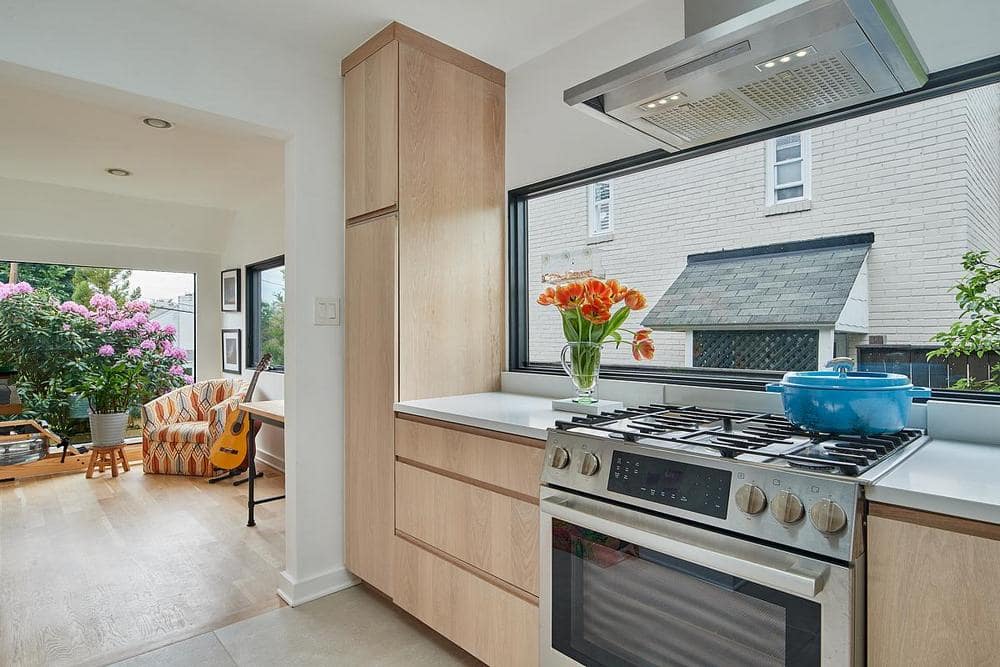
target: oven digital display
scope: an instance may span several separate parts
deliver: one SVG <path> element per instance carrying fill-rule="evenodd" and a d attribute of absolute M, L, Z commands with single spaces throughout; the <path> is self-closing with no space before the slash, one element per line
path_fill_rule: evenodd
<path fill-rule="evenodd" d="M 722 519 L 726 519 L 732 475 L 731 471 L 615 451 L 609 475 L 608 490 L 614 492 Z"/>

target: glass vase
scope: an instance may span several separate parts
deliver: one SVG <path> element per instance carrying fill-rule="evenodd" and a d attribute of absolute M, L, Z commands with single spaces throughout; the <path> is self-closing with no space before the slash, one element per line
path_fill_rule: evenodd
<path fill-rule="evenodd" d="M 601 356 L 601 345 L 591 342 L 571 342 L 566 344 L 562 350 L 560 358 L 563 367 L 575 386 L 577 394 L 573 400 L 577 403 L 585 404 L 596 403 L 597 400 L 594 395 L 599 375 Z"/>

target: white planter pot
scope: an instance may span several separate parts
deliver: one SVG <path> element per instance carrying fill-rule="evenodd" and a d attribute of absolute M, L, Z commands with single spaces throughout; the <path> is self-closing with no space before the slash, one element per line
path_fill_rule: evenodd
<path fill-rule="evenodd" d="M 89 415 L 93 446 L 122 444 L 128 423 L 128 412 Z"/>

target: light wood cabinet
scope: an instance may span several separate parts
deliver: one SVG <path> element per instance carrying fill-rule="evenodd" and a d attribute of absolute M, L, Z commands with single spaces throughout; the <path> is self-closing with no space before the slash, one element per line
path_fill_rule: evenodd
<path fill-rule="evenodd" d="M 867 643 L 869 665 L 881 667 L 900 667 L 952 665 L 958 666 L 995 664 L 1000 654 L 1000 613 L 996 610 L 1000 595 L 1000 526 L 891 506 L 872 503 L 869 510 L 868 529 Z"/>
<path fill-rule="evenodd" d="M 345 166 L 345 211 L 348 220 L 395 206 L 398 202 L 398 43 L 391 41 L 344 75 Z"/>
<path fill-rule="evenodd" d="M 395 478 L 396 488 L 396 529 L 421 540 L 479 569 L 537 596 L 538 592 L 538 551 L 539 509 L 537 503 L 529 503 L 506 494 L 402 462 L 397 462 Z"/>
<path fill-rule="evenodd" d="M 504 72 L 394 22 L 345 58 L 340 66 L 344 77 L 346 264 L 345 482 L 347 513 L 347 566 L 352 572 L 391 596 L 393 592 L 392 546 L 395 540 L 393 402 L 400 400 L 495 390 L 498 386 L 503 352 L 504 140 Z"/>
<path fill-rule="evenodd" d="M 497 667 L 531 667 L 538 664 L 538 613 L 537 602 L 515 589 L 475 571 L 442 553 L 412 539 L 401 536 L 396 538 L 395 602 L 402 608 L 489 665 Z"/>
<path fill-rule="evenodd" d="M 481 430 L 453 424 L 447 424 L 409 415 L 398 415 L 395 426 L 396 454 L 398 460 L 434 468 L 450 474 L 468 478 L 487 488 L 496 487 L 527 502 L 537 502 L 544 452 L 544 441 L 507 434 L 485 433 Z"/>
<path fill-rule="evenodd" d="M 393 404 L 397 395 L 395 353 L 397 215 L 390 215 L 349 226 L 346 231 L 346 291 L 351 297 L 345 300 L 344 315 L 347 354 L 345 376 L 350 395 L 345 405 L 345 484 L 347 548 L 346 561 L 350 570 L 387 594 L 391 594 L 392 578 L 394 518 L 393 496 L 394 450 Z"/>

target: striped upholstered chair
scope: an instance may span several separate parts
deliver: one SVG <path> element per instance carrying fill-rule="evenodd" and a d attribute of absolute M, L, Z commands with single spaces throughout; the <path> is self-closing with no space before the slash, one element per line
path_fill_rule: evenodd
<path fill-rule="evenodd" d="M 144 473 L 201 476 L 211 476 L 215 471 L 208 458 L 213 442 L 222 432 L 228 416 L 243 399 L 247 387 L 241 380 L 218 379 L 200 382 L 174 390 L 144 405 L 143 452 Z"/>

